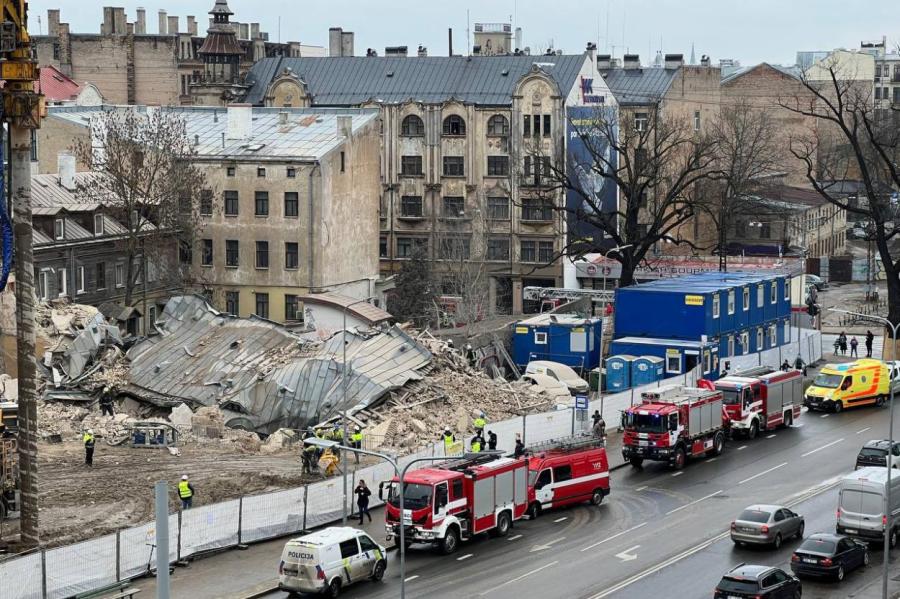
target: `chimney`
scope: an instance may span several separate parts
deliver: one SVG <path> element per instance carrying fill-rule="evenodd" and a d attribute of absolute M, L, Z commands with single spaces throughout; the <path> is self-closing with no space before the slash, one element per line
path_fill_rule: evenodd
<path fill-rule="evenodd" d="M 701 66 L 703 67 L 707 67 L 707 68 L 711 66 L 711 60 L 709 56 L 704 54 L 701 58 Z"/>
<path fill-rule="evenodd" d="M 103 7 L 103 22 L 101 25 L 100 31 L 101 35 L 111 35 L 114 31 L 114 19 L 113 15 L 114 7 Z"/>
<path fill-rule="evenodd" d="M 249 24 L 245 23 L 239 23 L 239 35 L 240 39 L 246 40 L 250 39 L 250 28 Z"/>
<path fill-rule="evenodd" d="M 333 27 L 329 29 L 329 56 L 342 56 L 342 44 L 341 40 L 342 34 L 342 29 L 339 27 Z"/>
<path fill-rule="evenodd" d="M 252 105 L 248 104 L 232 104 L 227 106 L 227 138 L 235 140 L 245 140 L 250 138 L 252 133 Z"/>
<path fill-rule="evenodd" d="M 179 16 L 168 16 L 168 31 L 167 31 L 169 35 L 177 35 L 179 32 Z"/>
<path fill-rule="evenodd" d="M 523 45 L 523 32 L 521 27 L 516 27 L 514 36 L 515 50 L 521 50 Z"/>
<path fill-rule="evenodd" d="M 337 133 L 338 135 L 348 139 L 352 136 L 352 116 L 337 116 Z"/>
<path fill-rule="evenodd" d="M 608 70 L 612 67 L 611 54 L 602 54 L 596 56 L 596 68 L 599 70 Z"/>
<path fill-rule="evenodd" d="M 279 111 L 278 116 L 278 121 L 279 125 L 286 125 L 288 124 L 289 114 L 291 114 L 287 111 Z"/>
<path fill-rule="evenodd" d="M 146 10 L 142 7 L 138 7 L 136 10 L 136 19 L 135 26 L 134 30 L 135 34 L 143 35 L 146 34 Z"/>
<path fill-rule="evenodd" d="M 127 31 L 127 21 L 125 11 L 125 9 L 121 7 L 117 7 L 113 9 L 113 19 L 114 33 L 121 35 Z"/>
<path fill-rule="evenodd" d="M 196 37 L 198 34 L 198 28 L 195 16 L 189 15 L 188 14 L 187 18 L 187 33 L 191 35 Z"/>
<path fill-rule="evenodd" d="M 250 40 L 256 40 L 260 38 L 260 23 L 250 23 Z"/>
<path fill-rule="evenodd" d="M 404 57 L 408 56 L 408 46 L 394 46 L 392 47 L 385 47 L 385 56 Z"/>
<path fill-rule="evenodd" d="M 677 69 L 684 65 L 684 59 L 683 54 L 665 54 L 664 59 L 664 67 L 667 69 Z"/>
<path fill-rule="evenodd" d="M 75 191 L 76 187 L 75 183 L 76 159 L 74 155 L 69 153 L 64 152 L 58 154 L 58 163 L 59 185 L 70 191 Z"/>
<path fill-rule="evenodd" d="M 354 56 L 354 32 L 346 32 L 342 31 L 341 36 L 341 56 Z"/>
<path fill-rule="evenodd" d="M 158 35 L 167 35 L 167 15 L 166 11 L 161 9 L 158 14 Z"/>
<path fill-rule="evenodd" d="M 448 56 L 453 56 L 453 35 L 452 28 L 448 28 Z"/>
<path fill-rule="evenodd" d="M 50 36 L 57 37 L 59 33 L 60 11 L 59 9 L 49 9 L 47 12 L 48 34 Z"/>
<path fill-rule="evenodd" d="M 596 63 L 597 53 L 597 47 L 595 43 L 591 42 L 587 42 L 586 47 L 586 53 L 591 61 L 591 62 Z"/>
<path fill-rule="evenodd" d="M 623 68 L 626 70 L 637 70 L 641 68 L 640 60 L 638 54 L 625 54 L 623 58 Z"/>
<path fill-rule="evenodd" d="M 417 56 L 420 57 L 427 57 L 427 49 L 424 45 L 419 45 L 417 52 Z"/>

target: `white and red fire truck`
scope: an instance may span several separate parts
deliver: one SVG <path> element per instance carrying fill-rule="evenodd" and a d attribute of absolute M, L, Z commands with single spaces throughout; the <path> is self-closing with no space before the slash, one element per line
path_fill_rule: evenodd
<path fill-rule="evenodd" d="M 753 440 L 761 431 L 768 431 L 780 426 L 790 426 L 800 415 L 803 402 L 803 379 L 801 371 L 774 371 L 765 367 L 728 375 L 714 382 L 704 380 L 699 383 L 702 387 L 721 391 L 723 395 L 723 408 L 726 425 L 733 436 L 741 435 Z"/>
<path fill-rule="evenodd" d="M 642 393 L 642 403 L 626 409 L 622 415 L 623 437 L 623 457 L 634 466 L 639 467 L 645 459 L 667 462 L 676 469 L 683 468 L 688 457 L 697 457 L 709 454 L 718 455 L 724 450 L 726 431 L 722 408 L 723 398 L 721 391 L 675 385 L 661 387 L 652 391 Z"/>
<path fill-rule="evenodd" d="M 487 453 L 476 458 L 452 460 L 429 467 L 410 471 L 404 477 L 403 503 L 404 540 L 407 544 L 426 543 L 435 545 L 445 554 L 455 552 L 461 540 L 467 540 L 480 533 L 489 532 L 498 536 L 506 536 L 514 521 L 522 518 L 528 506 L 528 468 L 526 460 L 501 457 Z M 379 495 L 384 500 L 384 490 L 388 490 L 385 509 L 387 540 L 399 539 L 400 514 L 399 503 L 399 483 L 396 477 L 391 481 L 380 483 Z"/>
<path fill-rule="evenodd" d="M 533 518 L 538 516 L 543 510 L 590 501 L 593 505 L 599 505 L 605 496 L 610 493 L 608 463 L 606 451 L 599 438 L 592 436 L 574 436 L 527 447 L 529 478 L 529 515 Z"/>

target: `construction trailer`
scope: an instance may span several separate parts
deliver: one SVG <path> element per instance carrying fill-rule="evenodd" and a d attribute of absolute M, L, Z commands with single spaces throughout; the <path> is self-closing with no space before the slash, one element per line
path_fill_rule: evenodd
<path fill-rule="evenodd" d="M 542 314 L 513 324 L 512 354 L 515 364 L 523 371 L 529 362 L 536 360 L 545 360 L 561 363 L 569 366 L 584 376 L 586 372 L 600 364 L 602 344 L 603 319 L 597 317 L 585 318 L 575 314 Z"/>

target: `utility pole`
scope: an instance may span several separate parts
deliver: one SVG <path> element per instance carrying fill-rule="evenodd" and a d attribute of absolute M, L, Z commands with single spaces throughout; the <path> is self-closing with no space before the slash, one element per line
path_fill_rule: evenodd
<path fill-rule="evenodd" d="M 5 84 L 2 94 L 3 119 L 8 125 L 10 133 L 10 173 L 8 188 L 13 196 L 15 255 L 15 278 L 19 404 L 18 413 L 19 427 L 18 440 L 21 508 L 20 528 L 22 545 L 34 547 L 39 545 L 37 451 L 38 430 L 35 337 L 33 247 L 31 196 L 31 132 L 38 128 L 43 110 L 42 97 L 34 91 L 34 83 L 38 78 L 38 69 L 31 53 L 30 38 L 27 31 L 27 0 L 2 0 L 2 21 L 0 25 L 0 54 L 4 59 L 0 64 L 0 78 Z"/>

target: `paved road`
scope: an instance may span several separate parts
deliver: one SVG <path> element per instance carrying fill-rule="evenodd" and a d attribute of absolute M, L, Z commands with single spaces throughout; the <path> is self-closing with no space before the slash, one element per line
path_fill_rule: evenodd
<path fill-rule="evenodd" d="M 804 414 L 796 427 L 776 431 L 772 438 L 730 442 L 722 457 L 692 462 L 682 472 L 673 472 L 661 464 L 650 464 L 642 470 L 622 469 L 611 475 L 612 495 L 598 508 L 583 506 L 546 513 L 536 521 L 520 521 L 506 539 L 483 538 L 463 545 L 456 555 L 442 558 L 426 548 L 409 551 L 407 562 L 407 597 L 566 597 L 600 599 L 606 597 L 708 597 L 721 574 L 740 561 L 785 562 L 788 548 L 776 553 L 732 549 L 730 542 L 721 540 L 731 520 L 746 505 L 757 502 L 776 502 L 794 505 L 810 519 L 809 531 L 834 529 L 834 481 L 851 469 L 861 443 L 886 434 L 887 409 L 866 408 L 839 414 Z M 347 588 L 346 597 L 398 598 L 400 580 L 394 553 L 384 582 Z M 840 587 L 809 585 L 816 591 L 804 596 L 847 597 L 849 589 L 866 586 L 878 576 L 877 566 L 855 575 Z M 284 597 L 284 593 L 270 593 L 268 597 Z M 277 552 L 270 563 L 277 563 Z"/>

